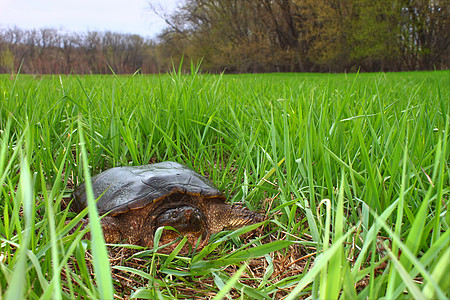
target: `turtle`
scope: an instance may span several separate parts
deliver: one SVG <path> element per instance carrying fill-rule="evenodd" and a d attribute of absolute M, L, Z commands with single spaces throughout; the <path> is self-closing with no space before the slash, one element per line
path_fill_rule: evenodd
<path fill-rule="evenodd" d="M 186 236 L 188 242 L 183 248 L 185 252 L 193 247 L 202 248 L 207 244 L 211 235 L 224 230 L 231 230 L 264 221 L 264 217 L 240 204 L 227 204 L 225 196 L 211 181 L 185 166 L 176 162 L 167 161 L 139 166 L 126 166 L 110 168 L 91 178 L 94 196 L 98 200 L 96 205 L 100 215 L 108 214 L 101 219 L 103 234 L 106 242 L 113 244 L 127 243 L 147 247 L 152 247 L 155 233 L 158 228 L 164 226 L 171 226 L 174 230 L 164 229 L 160 240 L 162 244 L 169 244 L 182 236 Z M 83 183 L 74 189 L 74 200 L 70 209 L 76 212 L 80 212 L 87 206 L 86 187 Z M 176 246 L 177 242 L 165 248 L 166 253 L 172 251 Z"/>

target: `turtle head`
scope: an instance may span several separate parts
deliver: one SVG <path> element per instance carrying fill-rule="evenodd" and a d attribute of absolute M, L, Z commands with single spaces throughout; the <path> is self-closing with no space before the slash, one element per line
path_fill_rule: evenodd
<path fill-rule="evenodd" d="M 194 207 L 190 206 L 182 206 L 178 207 L 172 208 L 161 213 L 156 220 L 156 224 L 155 228 L 166 226 L 170 226 L 176 229 L 180 234 L 185 235 L 189 233 L 195 233 L 200 235 L 204 235 L 205 227 L 205 217 L 200 210 Z"/>

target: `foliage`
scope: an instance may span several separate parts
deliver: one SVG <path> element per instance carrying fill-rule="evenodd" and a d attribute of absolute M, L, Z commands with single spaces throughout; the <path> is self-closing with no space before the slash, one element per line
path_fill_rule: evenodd
<path fill-rule="evenodd" d="M 15 69 L 14 66 L 15 59 L 14 58 L 14 54 L 8 49 L 10 48 L 7 48 L 1 52 L 0 61 L 0 67 L 5 68 L 3 69 L 7 70 L 13 74 Z"/>
<path fill-rule="evenodd" d="M 188 0 L 171 16 L 165 18 L 172 27 L 160 36 L 162 41 L 158 46 L 167 50 L 166 59 L 185 56 L 191 59 L 204 59 L 206 69 L 212 71 L 242 72 L 295 71 L 299 72 L 312 71 L 372 71 L 445 69 L 449 67 L 449 55 L 450 37 L 448 32 L 450 13 L 448 0 L 436 1 L 421 1 L 398 0 L 394 1 L 350 0 L 254 0 L 238 1 Z"/>
<path fill-rule="evenodd" d="M 5 298 L 49 299 L 100 298 L 108 296 L 112 280 L 115 297 L 160 298 L 226 297 L 259 298 L 356 298 L 360 299 L 447 298 L 450 284 L 448 277 L 450 238 L 449 221 L 449 129 L 450 119 L 448 71 L 401 73 L 326 74 L 200 75 L 197 66 L 191 66 L 192 75 L 183 75 L 178 71 L 168 75 L 146 76 L 52 76 L 4 75 L 0 76 L 0 251 L 0 289 Z M 91 175 L 113 166 L 142 164 L 163 160 L 178 161 L 209 177 L 233 201 L 243 201 L 251 208 L 266 212 L 268 219 L 261 234 L 242 240 L 237 236 L 257 226 L 216 235 L 207 248 L 186 257 L 175 251 L 169 255 L 159 254 L 156 249 L 133 249 L 109 246 L 111 273 L 104 257 L 104 242 L 100 237 L 91 242 L 82 239 L 86 230 L 98 235 L 96 221 L 89 228 L 79 229 L 77 224 L 88 212 L 76 215 L 68 211 L 73 188 Z M 89 207 L 89 217 L 97 220 L 96 210 Z M 129 250 L 133 257 L 116 255 Z"/>

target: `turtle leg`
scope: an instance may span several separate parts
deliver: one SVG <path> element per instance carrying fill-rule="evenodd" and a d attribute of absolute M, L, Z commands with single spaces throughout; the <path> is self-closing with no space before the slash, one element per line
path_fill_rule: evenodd
<path fill-rule="evenodd" d="M 123 238 L 122 232 L 121 232 L 118 220 L 115 218 L 107 216 L 101 219 L 101 224 L 104 237 L 106 243 L 111 243 L 113 244 L 122 242 Z M 85 229 L 89 223 L 89 219 L 81 219 L 80 222 L 81 230 Z M 70 230 L 68 234 L 73 234 L 80 227 L 76 226 Z M 83 238 L 91 240 L 91 232 L 87 232 Z M 66 221 L 66 225 L 70 222 Z"/>
<path fill-rule="evenodd" d="M 114 244 L 122 242 L 123 239 L 122 232 L 120 229 L 121 227 L 119 223 L 117 218 L 111 217 L 106 216 L 101 219 L 101 224 L 104 237 L 106 243 L 110 243 Z"/>
<path fill-rule="evenodd" d="M 223 230 L 231 230 L 235 229 L 260 222 L 264 221 L 264 217 L 257 213 L 239 204 L 235 204 L 231 205 L 223 203 L 225 204 L 214 205 L 212 208 L 212 216 L 209 218 L 210 222 L 210 229 L 211 233 L 215 233 L 219 232 Z"/>

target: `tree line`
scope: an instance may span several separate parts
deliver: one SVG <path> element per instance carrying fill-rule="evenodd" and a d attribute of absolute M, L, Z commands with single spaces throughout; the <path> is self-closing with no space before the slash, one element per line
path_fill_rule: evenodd
<path fill-rule="evenodd" d="M 22 73 L 108 73 L 112 70 L 117 73 L 133 73 L 139 70 L 144 73 L 164 72 L 172 69 L 173 64 L 178 65 L 182 60 L 202 61 L 202 70 L 209 72 L 338 72 L 449 69 L 450 62 L 450 0 L 225 0 L 184 0 L 174 13 L 169 14 L 156 7 L 150 7 L 167 22 L 168 26 L 154 41 L 139 36 L 107 32 L 65 33 L 54 29 L 22 30 L 16 28 L 1 30 L 0 35 L 0 72 L 14 72 L 22 62 Z"/>
<path fill-rule="evenodd" d="M 306 71 L 354 71 L 360 69 L 364 71 L 384 71 L 438 69 L 445 69 L 449 68 L 450 20 L 450 0 L 239 0 L 188 0 L 173 14 L 164 17 L 170 26 L 161 36 L 161 44 L 167 50 L 162 52 L 171 57 L 204 58 L 202 67 L 219 72 L 224 69 L 233 72 Z"/>
<path fill-rule="evenodd" d="M 158 67 L 155 61 L 154 53 L 154 42 L 137 35 L 93 31 L 82 34 L 66 32 L 56 29 L 48 28 L 25 30 L 16 27 L 0 30 L 0 73 L 18 72 L 19 68 L 21 73 L 41 74 L 60 73 L 69 73 L 74 72 L 78 74 L 105 74 L 113 72 L 120 74 L 126 74 L 133 73 L 139 70 L 146 73 L 153 73 L 158 72 Z"/>

